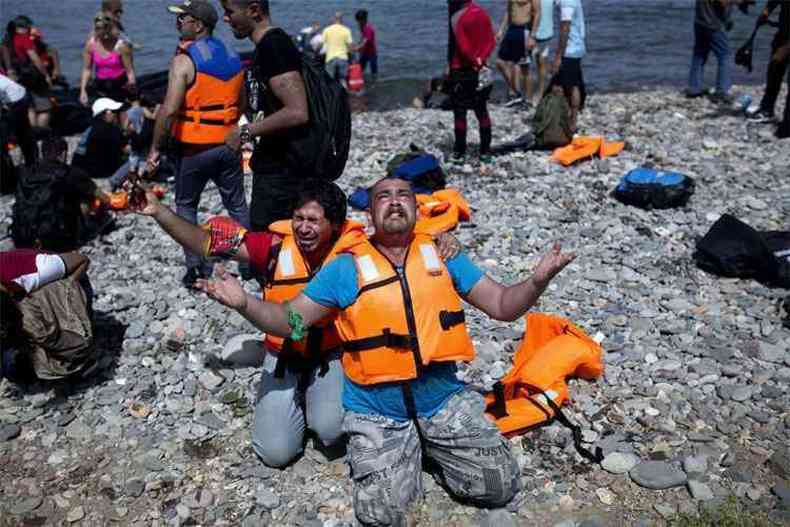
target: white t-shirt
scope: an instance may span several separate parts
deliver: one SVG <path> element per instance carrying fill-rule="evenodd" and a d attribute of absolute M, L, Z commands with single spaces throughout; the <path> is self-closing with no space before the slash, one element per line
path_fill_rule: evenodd
<path fill-rule="evenodd" d="M 0 103 L 7 105 L 15 103 L 23 99 L 26 94 L 25 88 L 11 79 L 4 75 L 0 74 Z"/>
<path fill-rule="evenodd" d="M 36 272 L 25 274 L 13 280 L 27 291 L 27 293 L 37 290 L 47 284 L 60 279 L 66 276 L 66 270 L 64 262 L 58 255 L 50 254 L 38 254 L 35 258 Z"/>
<path fill-rule="evenodd" d="M 564 56 L 570 58 L 581 58 L 585 56 L 586 52 L 586 45 L 585 43 L 586 33 L 582 2 L 581 0 L 560 0 L 560 22 L 570 22 L 570 27 L 567 44 Z"/>

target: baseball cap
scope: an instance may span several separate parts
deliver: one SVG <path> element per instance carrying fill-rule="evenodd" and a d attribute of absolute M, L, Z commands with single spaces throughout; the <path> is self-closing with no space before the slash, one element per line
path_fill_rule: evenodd
<path fill-rule="evenodd" d="M 187 14 L 195 18 L 200 20 L 213 29 L 218 22 L 218 15 L 216 10 L 211 3 L 205 0 L 184 0 L 182 4 L 178 5 L 172 5 L 168 7 L 168 11 L 178 15 L 183 14 Z"/>
<path fill-rule="evenodd" d="M 98 99 L 93 103 L 92 108 L 93 118 L 101 114 L 106 111 L 116 111 L 120 109 L 124 104 L 107 97 L 103 97 Z"/>

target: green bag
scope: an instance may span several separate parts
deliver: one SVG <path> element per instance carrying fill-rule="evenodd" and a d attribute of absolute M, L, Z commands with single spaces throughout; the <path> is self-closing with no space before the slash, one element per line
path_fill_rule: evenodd
<path fill-rule="evenodd" d="M 541 100 L 536 109 L 533 121 L 533 131 L 535 138 L 535 143 L 537 147 L 549 149 L 569 145 L 573 136 L 570 126 L 570 107 L 565 96 L 548 92 Z"/>

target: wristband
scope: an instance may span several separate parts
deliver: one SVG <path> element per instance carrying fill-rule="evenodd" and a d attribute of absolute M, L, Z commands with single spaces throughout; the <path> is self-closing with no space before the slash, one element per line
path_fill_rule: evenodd
<path fill-rule="evenodd" d="M 290 308 L 290 303 L 286 302 L 285 303 L 288 319 L 288 324 L 291 330 L 290 339 L 295 342 L 302 340 L 305 335 L 305 330 L 304 321 L 302 315 Z"/>

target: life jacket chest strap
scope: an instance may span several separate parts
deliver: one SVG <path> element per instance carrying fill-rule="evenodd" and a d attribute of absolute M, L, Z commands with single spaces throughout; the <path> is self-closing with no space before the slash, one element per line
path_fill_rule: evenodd
<path fill-rule="evenodd" d="M 411 350 L 417 349 L 418 343 L 416 336 L 395 334 L 391 332 L 390 328 L 383 328 L 382 334 L 371 337 L 344 342 L 343 347 L 345 351 L 353 352 L 357 352 L 381 348 L 401 348 Z"/>

